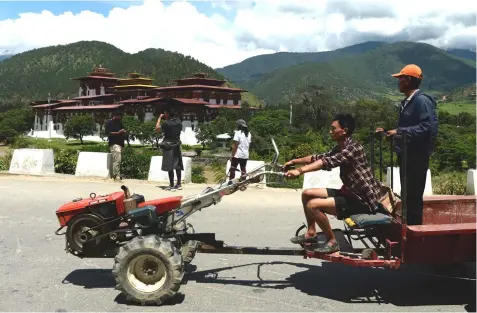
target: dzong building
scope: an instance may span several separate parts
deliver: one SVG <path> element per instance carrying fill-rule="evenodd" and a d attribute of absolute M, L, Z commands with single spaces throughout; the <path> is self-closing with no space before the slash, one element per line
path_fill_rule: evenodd
<path fill-rule="evenodd" d="M 203 73 L 196 73 L 193 77 L 183 78 L 176 81 L 177 85 L 161 87 L 153 85 L 153 79 L 144 77 L 137 73 L 130 73 L 128 78 L 118 78 L 106 68 L 100 66 L 86 76 L 71 79 L 78 81 L 77 96 L 71 99 L 53 100 L 49 97 L 43 101 L 36 101 L 30 104 L 35 112 L 34 127 L 28 136 L 40 138 L 64 138 L 63 131 L 65 123 L 75 114 L 90 114 L 96 119 L 97 133 L 93 136 L 86 136 L 84 140 L 102 141 L 99 135 L 107 119 L 111 117 L 113 112 L 120 109 L 126 114 L 131 115 L 143 122 L 157 119 L 159 115 L 169 109 L 174 108 L 180 115 L 183 125 L 181 136 L 182 144 L 193 145 L 197 144 L 194 130 L 198 123 L 207 123 L 213 120 L 218 114 L 218 110 L 222 108 L 231 109 L 240 109 L 242 105 L 242 94 L 245 90 L 238 88 L 232 88 L 224 86 L 226 81 L 210 78 Z"/>

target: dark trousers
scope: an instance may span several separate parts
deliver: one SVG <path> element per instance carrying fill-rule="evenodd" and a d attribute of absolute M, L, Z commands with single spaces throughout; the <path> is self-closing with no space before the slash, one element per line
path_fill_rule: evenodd
<path fill-rule="evenodd" d="M 408 158 L 406 175 L 407 177 L 407 225 L 422 225 L 423 221 L 423 196 L 426 183 L 427 171 L 429 167 L 429 156 L 416 156 L 410 155 Z M 402 165 L 402 158 L 398 155 L 398 163 L 400 166 L 401 192 L 401 197 L 403 193 L 402 191 L 404 187 L 403 182 L 404 171 Z"/>
<path fill-rule="evenodd" d="M 230 180 L 233 180 L 235 178 L 235 174 L 236 170 L 238 167 L 238 165 L 240 165 L 241 175 L 242 177 L 246 172 L 247 159 L 244 159 L 232 157 L 231 162 L 230 174 L 229 176 Z"/>

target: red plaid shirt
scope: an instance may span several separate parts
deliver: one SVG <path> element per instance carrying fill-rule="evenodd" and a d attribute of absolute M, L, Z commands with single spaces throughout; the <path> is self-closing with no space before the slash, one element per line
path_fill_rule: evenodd
<path fill-rule="evenodd" d="M 380 190 L 381 184 L 373 177 L 371 169 L 367 162 L 366 155 L 363 147 L 355 140 L 351 138 L 347 138 L 342 151 L 338 145 L 328 152 L 316 155 L 312 157 L 312 162 L 322 159 L 323 165 L 323 169 L 328 170 L 340 166 L 340 177 L 344 185 L 346 191 L 350 193 L 358 199 L 360 203 L 368 207 L 371 212 L 377 210 L 380 197 Z"/>

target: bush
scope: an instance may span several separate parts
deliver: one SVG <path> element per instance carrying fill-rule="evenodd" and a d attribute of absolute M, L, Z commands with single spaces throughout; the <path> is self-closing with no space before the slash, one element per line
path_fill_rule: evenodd
<path fill-rule="evenodd" d="M 79 153 L 79 151 L 62 149 L 54 149 L 54 153 L 55 171 L 56 173 L 71 174 L 75 174 L 76 167 Z"/>
<path fill-rule="evenodd" d="M 197 165 L 192 167 L 192 183 L 205 183 L 206 181 L 206 179 L 204 175 L 204 167 L 202 166 Z"/>
<path fill-rule="evenodd" d="M 214 179 L 217 183 L 218 182 L 224 181 L 227 175 L 226 174 L 226 169 L 227 159 L 215 158 L 212 162 L 211 167 L 214 174 Z"/>
<path fill-rule="evenodd" d="M 433 187 L 433 191 L 435 194 L 446 195 L 466 195 L 466 188 L 467 180 L 465 172 L 449 172 L 451 173 L 446 173 L 438 175 L 434 178 Z"/>
<path fill-rule="evenodd" d="M 8 149 L 5 151 L 5 155 L 0 157 L 0 171 L 8 171 L 10 166 L 11 160 L 13 155 L 13 151 L 12 149 Z"/>
<path fill-rule="evenodd" d="M 125 147 L 122 154 L 121 167 L 121 173 L 124 178 L 135 179 L 147 179 L 152 155 L 148 153 L 138 154 L 135 153 L 133 148 Z"/>

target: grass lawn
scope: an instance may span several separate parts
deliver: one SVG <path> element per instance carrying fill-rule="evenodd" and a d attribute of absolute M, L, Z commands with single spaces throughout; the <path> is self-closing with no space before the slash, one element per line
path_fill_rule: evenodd
<path fill-rule="evenodd" d="M 443 103 L 438 105 L 438 108 L 451 114 L 455 114 L 457 115 L 462 112 L 466 112 L 471 114 L 475 116 L 476 114 L 476 103 L 474 102 L 451 102 L 447 103 Z"/>

